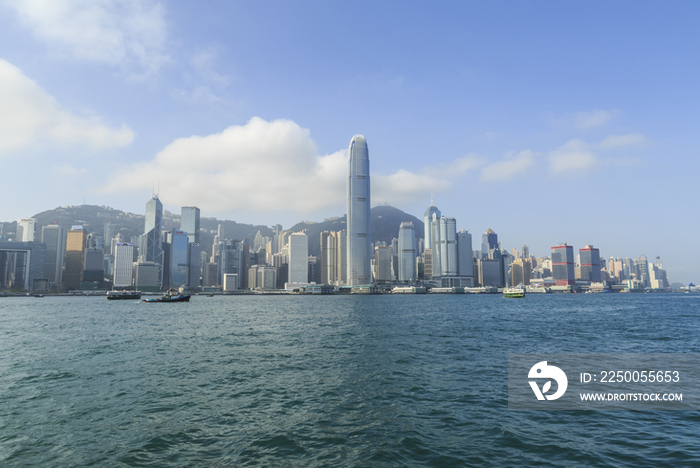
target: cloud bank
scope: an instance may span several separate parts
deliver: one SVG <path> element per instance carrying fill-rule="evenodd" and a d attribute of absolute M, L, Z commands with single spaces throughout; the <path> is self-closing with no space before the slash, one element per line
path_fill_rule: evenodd
<path fill-rule="evenodd" d="M 246 125 L 232 126 L 217 134 L 177 139 L 160 151 L 153 160 L 132 165 L 116 173 L 105 188 L 106 192 L 117 193 L 125 190 L 152 189 L 154 182 L 160 186 L 160 198 L 173 205 L 196 205 L 209 212 L 222 213 L 290 210 L 299 213 L 307 213 L 326 208 L 343 208 L 346 202 L 347 149 L 320 156 L 308 130 L 289 120 L 268 121 L 255 116 Z M 391 175 L 371 174 L 373 204 L 384 202 L 398 204 L 427 197 L 430 192 L 437 192 L 449 189 L 453 183 L 444 175 L 447 168 L 463 172 L 470 169 L 472 165 L 469 159 L 460 158 L 441 168 L 426 167 L 415 173 L 402 169 Z"/>
<path fill-rule="evenodd" d="M 39 86 L 23 74 L 20 69 L 5 61 L 0 59 L 0 135 L 0 158 L 18 150 L 33 150 L 48 146 L 75 151 L 93 151 L 128 146 L 134 139 L 134 132 L 125 126 L 118 129 L 110 128 L 97 117 L 87 118 L 79 117 L 62 108 L 58 103 Z"/>
<path fill-rule="evenodd" d="M 165 51 L 167 32 L 163 6 L 158 2 L 151 0 L 30 0 L 14 1 L 4 0 L 5 4 L 15 10 L 23 24 L 29 28 L 35 36 L 47 44 L 53 52 L 62 55 L 67 55 L 75 59 L 101 63 L 118 68 L 134 77 L 141 77 L 157 72 L 159 68 L 170 60 Z"/>

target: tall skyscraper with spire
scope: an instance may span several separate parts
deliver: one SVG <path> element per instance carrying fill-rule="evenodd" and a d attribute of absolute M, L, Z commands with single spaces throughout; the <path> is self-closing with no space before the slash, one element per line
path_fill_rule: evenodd
<path fill-rule="evenodd" d="M 145 245 L 145 252 L 143 256 L 146 261 L 155 262 L 158 266 L 159 283 L 162 287 L 163 281 L 163 257 L 162 240 L 161 236 L 162 232 L 162 220 L 163 206 L 156 194 L 146 205 L 144 234 L 145 238 L 144 247 Z"/>
<path fill-rule="evenodd" d="M 370 181 L 368 147 L 363 135 L 355 135 L 350 142 L 348 163 L 347 208 L 347 278 L 349 286 L 370 284 L 372 280 L 371 273 L 370 209 Z"/>
<path fill-rule="evenodd" d="M 431 197 L 431 205 L 426 211 L 424 215 L 424 243 L 425 249 L 432 249 L 431 223 L 435 219 L 441 219 L 441 212 L 434 204 L 432 196 Z"/>

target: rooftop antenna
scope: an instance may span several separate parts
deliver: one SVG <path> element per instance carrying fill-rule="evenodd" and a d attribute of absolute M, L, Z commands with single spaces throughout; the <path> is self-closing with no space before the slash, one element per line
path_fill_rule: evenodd
<path fill-rule="evenodd" d="M 435 205 L 434 204 L 433 199 L 433 194 L 431 191 L 431 206 Z"/>

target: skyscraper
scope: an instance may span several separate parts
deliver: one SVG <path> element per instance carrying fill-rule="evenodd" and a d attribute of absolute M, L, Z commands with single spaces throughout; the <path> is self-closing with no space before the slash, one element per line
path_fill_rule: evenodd
<path fill-rule="evenodd" d="M 45 276 L 49 281 L 51 285 L 62 285 L 64 251 L 65 243 L 63 234 L 63 230 L 58 224 L 51 224 L 53 225 L 43 226 L 41 240 L 46 246 Z"/>
<path fill-rule="evenodd" d="M 114 250 L 115 261 L 113 285 L 115 289 L 127 287 L 131 287 L 133 284 L 133 264 L 134 248 L 133 244 L 123 243 L 116 243 Z"/>
<path fill-rule="evenodd" d="M 599 249 L 595 248 L 590 245 L 586 245 L 585 247 L 579 250 L 581 278 L 588 281 L 595 282 L 601 282 L 601 269 Z"/>
<path fill-rule="evenodd" d="M 575 279 L 574 260 L 573 247 L 564 243 L 564 244 L 552 247 L 551 250 L 551 257 L 553 276 L 558 286 L 575 285 Z"/>
<path fill-rule="evenodd" d="M 188 235 L 185 231 L 173 229 L 171 234 L 170 247 L 170 260 L 169 264 L 170 268 L 170 279 L 169 283 L 171 288 L 178 288 L 188 284 Z"/>
<path fill-rule="evenodd" d="M 32 218 L 25 218 L 17 220 L 16 242 L 33 242 L 35 234 L 36 226 L 36 219 Z"/>
<path fill-rule="evenodd" d="M 493 230 L 489 228 L 482 236 L 482 257 L 487 257 L 490 250 L 498 249 L 500 248 L 497 235 Z"/>
<path fill-rule="evenodd" d="M 458 271 L 458 275 L 461 277 L 469 277 L 473 278 L 474 274 L 473 260 L 472 239 L 471 234 L 463 228 L 457 234 Z"/>
<path fill-rule="evenodd" d="M 320 233 L 321 263 L 321 284 L 333 284 L 336 280 L 335 276 L 336 270 L 335 263 L 336 259 L 335 250 L 336 249 L 335 242 L 336 238 L 328 230 Z"/>
<path fill-rule="evenodd" d="M 400 225 L 398 241 L 398 280 L 404 282 L 411 282 L 416 280 L 416 253 L 415 230 L 412 222 L 404 222 Z"/>
<path fill-rule="evenodd" d="M 301 232 L 296 232 L 290 235 L 289 240 L 289 283 L 309 283 L 308 264 L 308 239 L 306 234 Z"/>
<path fill-rule="evenodd" d="M 188 271 L 187 278 L 187 285 L 190 290 L 195 290 L 200 287 L 201 264 L 201 244 L 197 243 L 188 243 L 188 254 L 187 267 Z"/>
<path fill-rule="evenodd" d="M 368 147 L 363 135 L 355 135 L 350 142 L 348 163 L 347 206 L 347 280 L 349 286 L 371 284 L 371 252 L 370 229 L 370 181 Z"/>
<path fill-rule="evenodd" d="M 188 237 L 188 243 L 199 243 L 200 219 L 200 210 L 196 207 L 181 207 L 181 223 L 180 230 L 186 232 Z"/>
<path fill-rule="evenodd" d="M 439 209 L 435 205 L 434 207 L 432 196 L 431 199 L 431 205 L 426 211 L 424 215 L 424 249 L 432 249 L 431 223 L 434 219 L 438 219 L 441 217 L 441 213 Z"/>
<path fill-rule="evenodd" d="M 82 225 L 72 226 L 72 229 L 68 231 L 66 241 L 65 267 L 64 274 L 64 287 L 68 290 L 76 290 L 80 288 L 81 281 L 84 264 L 84 253 L 86 242 L 87 233 L 83 229 Z"/>
<path fill-rule="evenodd" d="M 163 252 L 161 244 L 162 217 L 163 207 L 157 195 L 155 195 L 146 205 L 144 236 L 144 243 L 145 251 L 141 254 L 145 261 L 157 263 L 159 267 L 159 284 L 162 285 L 163 281 Z"/>

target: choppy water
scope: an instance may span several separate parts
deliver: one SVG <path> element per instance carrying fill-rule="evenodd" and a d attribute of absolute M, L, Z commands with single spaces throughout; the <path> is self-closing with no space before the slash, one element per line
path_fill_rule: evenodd
<path fill-rule="evenodd" d="M 107 301 L 103 298 L 0 298 L 0 466 L 364 466 L 368 467 L 557 466 L 700 466 L 700 412 L 519 412 L 507 410 L 507 353 L 512 352 L 700 352 L 700 296 L 680 295 L 530 295 L 522 301 L 490 296 L 193 297 L 189 304 L 149 304 Z"/>

